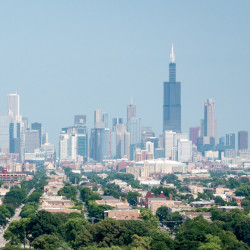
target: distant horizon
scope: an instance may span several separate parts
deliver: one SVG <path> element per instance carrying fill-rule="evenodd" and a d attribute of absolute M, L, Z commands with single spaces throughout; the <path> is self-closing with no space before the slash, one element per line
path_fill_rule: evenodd
<path fill-rule="evenodd" d="M 215 102 L 215 115 L 218 122 L 218 138 L 232 132 L 237 133 L 242 130 L 250 131 L 250 119 L 246 107 L 250 89 L 250 73 L 248 69 L 250 53 L 250 33 L 249 29 L 250 17 L 247 11 L 250 7 L 250 2 L 242 0 L 240 4 L 233 1 L 207 2 L 194 1 L 183 3 L 164 1 L 153 2 L 149 1 L 129 1 L 125 3 L 114 1 L 103 2 L 90 1 L 62 2 L 57 0 L 52 3 L 46 1 L 23 3 L 17 1 L 0 3 L 0 29 L 2 37 L 0 47 L 0 64 L 1 68 L 0 79 L 2 90 L 0 101 L 0 113 L 7 109 L 7 94 L 17 92 L 20 96 L 20 114 L 28 118 L 30 122 L 41 122 L 49 135 L 49 139 L 58 149 L 58 139 L 61 128 L 73 125 L 74 114 L 86 114 L 88 128 L 93 127 L 94 110 L 98 108 L 109 114 L 109 125 L 113 117 L 126 118 L 126 109 L 132 95 L 137 108 L 137 116 L 142 119 L 142 126 L 151 126 L 157 135 L 162 134 L 163 100 L 163 82 L 168 81 L 168 73 L 169 56 L 172 44 L 174 42 L 177 71 L 177 79 L 182 85 L 182 132 L 189 133 L 189 127 L 200 126 L 200 121 L 203 117 L 204 100 L 211 97 Z"/>

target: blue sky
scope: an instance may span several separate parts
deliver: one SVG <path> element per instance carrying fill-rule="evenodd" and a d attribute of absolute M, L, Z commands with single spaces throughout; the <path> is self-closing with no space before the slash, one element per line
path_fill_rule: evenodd
<path fill-rule="evenodd" d="M 16 91 L 20 94 L 21 114 L 28 117 L 30 122 L 42 122 L 53 143 L 57 143 L 57 139 L 61 128 L 73 124 L 73 115 L 79 113 L 87 114 L 88 127 L 93 127 L 93 114 L 95 109 L 100 108 L 111 117 L 126 117 L 126 107 L 132 95 L 137 106 L 137 112 L 145 126 L 152 126 L 158 135 L 162 132 L 163 81 L 168 81 L 168 66 L 171 43 L 174 43 L 177 67 L 177 80 L 182 81 L 182 127 L 184 132 L 188 132 L 189 126 L 198 126 L 203 115 L 203 105 L 206 98 L 215 99 L 219 136 L 240 130 L 250 130 L 249 100 L 250 94 L 250 72 L 249 68 L 250 48 L 250 0 L 234 1 L 149 1 L 145 0 L 115 1 L 62 1 L 10 1 L 0 1 L 0 112 L 7 111 L 7 94 Z"/>

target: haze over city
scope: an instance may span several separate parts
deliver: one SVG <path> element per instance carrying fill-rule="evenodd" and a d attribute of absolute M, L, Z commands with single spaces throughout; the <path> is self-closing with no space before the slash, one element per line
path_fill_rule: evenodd
<path fill-rule="evenodd" d="M 19 1 L 0 1 L 0 244 L 0 250 L 40 249 L 67 250 L 197 250 L 250 249 L 250 149 L 249 145 L 250 123 L 249 109 L 250 77 L 249 65 L 250 51 L 250 0 L 190 1 L 149 0 L 127 1 L 107 0 L 103 1 L 29 0 Z"/>
<path fill-rule="evenodd" d="M 177 81 L 182 81 L 182 131 L 187 133 L 190 126 L 200 126 L 200 120 L 203 116 L 203 106 L 206 99 L 211 97 L 216 103 L 215 115 L 218 121 L 218 133 L 220 137 L 227 133 L 250 129 L 250 120 L 244 108 L 248 105 L 250 73 L 248 69 L 248 59 L 250 55 L 249 42 L 249 1 L 243 1 L 239 4 L 233 1 L 223 2 L 206 2 L 190 1 L 185 3 L 162 1 L 153 2 L 149 1 L 129 1 L 125 3 L 114 1 L 97 2 L 93 1 L 86 2 L 78 1 L 71 3 L 64 1 L 44 1 L 6 2 L 0 3 L 0 29 L 1 33 L 0 54 L 0 63 L 1 69 L 0 80 L 2 88 L 1 97 L 1 114 L 7 111 L 7 94 L 17 92 L 20 96 L 20 112 L 32 122 L 38 121 L 42 123 L 52 142 L 57 146 L 59 132 L 62 127 L 71 125 L 75 114 L 82 113 L 87 115 L 87 123 L 89 128 L 93 127 L 93 114 L 95 109 L 100 108 L 109 114 L 110 123 L 112 117 L 126 117 L 126 107 L 132 95 L 137 108 L 137 115 L 142 118 L 142 126 L 152 126 L 157 135 L 162 133 L 163 82 L 168 80 L 168 67 L 171 44 L 174 43 L 177 67 Z"/>

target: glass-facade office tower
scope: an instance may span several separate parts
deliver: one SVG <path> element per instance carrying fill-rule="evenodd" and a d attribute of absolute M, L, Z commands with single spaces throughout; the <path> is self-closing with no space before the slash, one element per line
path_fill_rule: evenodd
<path fill-rule="evenodd" d="M 131 101 L 131 105 L 130 103 L 127 107 L 127 121 L 132 117 L 136 117 L 136 105 L 132 103 L 132 99 Z"/>
<path fill-rule="evenodd" d="M 41 147 L 42 139 L 42 124 L 37 122 L 33 123 L 31 125 L 31 130 L 35 130 L 39 131 L 39 135 L 40 145 Z"/>
<path fill-rule="evenodd" d="M 20 122 L 20 114 L 19 110 L 20 112 L 19 101 L 19 95 L 17 94 L 9 94 L 8 97 L 8 105 L 9 113 L 11 117 L 14 121 L 16 121 Z"/>
<path fill-rule="evenodd" d="M 226 134 L 226 145 L 228 149 L 235 149 L 235 133 L 230 133 Z"/>
<path fill-rule="evenodd" d="M 0 117 L 0 147 L 1 151 L 8 151 L 9 147 L 9 141 L 10 139 L 9 134 L 9 130 L 10 118 L 8 114 L 1 114 Z"/>
<path fill-rule="evenodd" d="M 9 125 L 9 152 L 12 153 L 20 153 L 21 134 L 21 124 L 16 122 L 11 122 Z"/>
<path fill-rule="evenodd" d="M 213 145 L 216 145 L 217 143 L 217 122 L 215 119 L 215 104 L 213 100 L 208 98 L 204 105 L 204 119 L 202 123 L 203 125 L 203 130 L 202 128 L 203 134 L 203 136 L 209 138 L 210 142 L 212 140 L 214 141 Z"/>
<path fill-rule="evenodd" d="M 102 116 L 102 120 L 104 124 L 104 127 L 107 128 L 108 128 L 108 113 L 103 113 Z"/>
<path fill-rule="evenodd" d="M 200 127 L 191 127 L 190 129 L 189 138 L 192 142 L 193 144 L 197 145 L 197 141 L 199 136 L 200 136 Z"/>
<path fill-rule="evenodd" d="M 35 149 L 40 148 L 40 142 L 39 131 L 37 130 L 28 130 L 26 131 L 25 132 L 25 153 L 34 153 Z"/>
<path fill-rule="evenodd" d="M 124 119 L 120 118 L 116 117 L 118 118 L 113 118 L 112 121 L 112 130 L 115 131 L 116 129 L 116 125 L 119 124 L 123 124 L 123 120 Z"/>
<path fill-rule="evenodd" d="M 87 161 L 88 155 L 88 137 L 87 128 L 85 123 L 78 123 L 76 127 L 76 147 L 77 155 L 79 155 L 83 157 L 84 161 Z"/>
<path fill-rule="evenodd" d="M 238 134 L 238 149 L 240 150 L 244 150 L 248 149 L 248 131 L 239 131 Z"/>
<path fill-rule="evenodd" d="M 163 131 L 167 130 L 171 130 L 175 132 L 180 133 L 181 131 L 181 82 L 176 82 L 176 66 L 173 45 L 172 46 L 172 50 L 170 55 L 169 72 L 169 82 L 164 82 L 163 113 Z"/>

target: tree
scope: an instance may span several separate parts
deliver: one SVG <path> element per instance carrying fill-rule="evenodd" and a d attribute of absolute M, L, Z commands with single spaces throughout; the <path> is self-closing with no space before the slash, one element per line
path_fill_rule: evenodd
<path fill-rule="evenodd" d="M 249 183 L 249 179 L 246 177 L 242 177 L 240 180 L 240 182 L 244 184 Z"/>
<path fill-rule="evenodd" d="M 226 203 L 220 196 L 216 196 L 214 199 L 214 202 L 219 205 L 221 206 L 225 206 L 226 204 Z"/>
<path fill-rule="evenodd" d="M 85 187 L 83 188 L 82 188 L 80 193 L 82 201 L 89 203 L 88 202 L 88 201 L 93 200 L 100 200 L 102 199 L 100 195 L 97 193 L 92 191 L 90 188 Z"/>
<path fill-rule="evenodd" d="M 1 205 L 0 208 L 0 225 L 6 225 L 7 223 L 7 218 L 10 218 L 12 216 L 10 211 L 6 205 Z"/>
<path fill-rule="evenodd" d="M 229 178 L 229 179 L 226 185 L 227 187 L 233 189 L 241 186 L 241 182 L 240 181 L 233 178 Z"/>
<path fill-rule="evenodd" d="M 75 244 L 73 243 L 76 239 L 76 236 L 82 232 L 87 226 L 88 228 L 90 227 L 90 223 L 86 220 L 83 218 L 70 218 L 72 219 L 68 219 L 68 220 L 64 225 L 65 239 L 73 245 Z"/>
<path fill-rule="evenodd" d="M 36 212 L 38 208 L 38 203 L 34 202 L 28 202 L 30 203 L 26 203 L 22 209 L 21 213 L 20 214 L 21 217 L 24 218 L 28 218 L 34 215 L 35 215 Z"/>
<path fill-rule="evenodd" d="M 14 188 L 10 188 L 12 189 L 5 195 L 4 203 L 7 204 L 13 205 L 14 207 L 18 207 L 23 201 L 27 193 L 23 188 L 15 187 Z"/>
<path fill-rule="evenodd" d="M 250 196 L 250 185 L 246 185 L 242 186 L 238 188 L 237 188 L 235 192 L 236 196 Z"/>
<path fill-rule="evenodd" d="M 29 236 L 31 240 L 32 241 L 38 237 L 44 234 L 48 234 L 49 235 L 54 233 L 58 233 L 61 234 L 63 219 L 59 214 L 55 215 L 52 214 L 46 211 L 45 211 L 40 210 L 35 216 L 31 218 L 29 225 L 28 223 L 27 229 Z"/>
<path fill-rule="evenodd" d="M 11 222 L 7 230 L 5 231 L 4 236 L 5 239 L 10 241 L 10 243 L 14 245 L 23 244 L 25 248 L 25 246 L 28 240 L 27 229 L 27 227 L 30 221 L 30 219 L 24 218 L 26 219 L 15 220 Z"/>
<path fill-rule="evenodd" d="M 164 224 L 168 226 L 170 228 L 174 228 L 174 227 L 179 225 L 182 224 L 182 219 L 183 221 L 182 217 L 179 212 L 176 212 L 169 214 L 166 219 L 167 221 L 162 224 Z"/>
<path fill-rule="evenodd" d="M 135 191 L 135 192 L 130 191 L 129 193 L 128 191 L 127 199 L 130 205 L 132 206 L 136 206 L 138 203 L 138 198 L 140 195 L 139 193 Z"/>
<path fill-rule="evenodd" d="M 247 197 L 246 197 L 242 200 L 241 205 L 245 210 L 245 211 L 249 212 L 250 210 L 250 196 L 249 196 Z"/>
<path fill-rule="evenodd" d="M 136 234 L 132 236 L 132 244 L 131 242 L 130 247 L 132 247 L 132 249 L 151 249 L 150 244 L 152 240 L 152 238 L 148 237 L 143 237 L 139 236 Z"/>
<path fill-rule="evenodd" d="M 57 235 L 53 234 L 47 235 L 49 234 L 43 234 L 35 239 L 31 244 L 35 249 L 55 249 L 60 246 L 61 242 L 60 238 Z"/>
<path fill-rule="evenodd" d="M 174 197 L 175 197 L 177 193 L 176 189 L 172 188 L 169 188 L 161 186 L 160 187 L 156 188 L 158 187 L 153 187 L 151 191 L 153 192 L 155 196 L 159 196 L 161 193 L 162 191 L 163 193 L 166 197 L 168 197 L 170 196 L 170 194 Z"/>
<path fill-rule="evenodd" d="M 165 249 L 173 249 L 174 247 L 174 241 L 170 236 L 168 232 L 161 231 L 157 229 L 155 229 L 150 231 L 150 236 L 152 239 L 151 248 L 152 250 Z"/>
<path fill-rule="evenodd" d="M 89 245 L 93 240 L 93 237 L 89 230 L 87 228 L 83 227 L 81 231 L 82 232 L 78 232 L 80 233 L 76 235 L 74 243 L 74 247 L 77 249 L 79 249 L 79 247 L 85 247 Z"/>
<path fill-rule="evenodd" d="M 154 216 L 152 211 L 146 208 L 140 207 L 137 208 L 140 210 L 140 215 L 143 219 L 144 221 L 148 221 L 155 222 L 155 224 L 158 224 L 158 220 L 159 221 L 157 217 Z"/>
<path fill-rule="evenodd" d="M 104 211 L 108 210 L 112 210 L 114 208 L 108 205 L 98 205 L 97 203 L 93 202 L 89 202 L 88 211 L 89 217 L 93 217 L 97 219 L 103 219 L 104 217 Z"/>
<path fill-rule="evenodd" d="M 112 220 L 108 220 L 104 220 L 97 223 L 92 226 L 93 237 L 93 241 L 96 242 L 99 247 L 109 247 L 113 245 L 115 245 L 119 246 L 124 245 L 124 239 L 122 236 L 122 232 L 124 232 L 125 228 L 120 221 Z"/>
<path fill-rule="evenodd" d="M 219 250 L 223 249 L 221 247 L 221 241 L 219 237 L 218 236 L 214 236 L 210 234 L 207 234 L 206 237 L 206 243 L 202 243 L 198 248 L 198 250 Z"/>
<path fill-rule="evenodd" d="M 42 194 L 43 193 L 39 191 L 35 191 L 27 198 L 27 202 L 34 202 L 38 203 Z"/>
<path fill-rule="evenodd" d="M 115 190 L 111 189 L 105 189 L 104 191 L 104 195 L 112 196 L 117 199 L 118 199 L 123 195 L 121 193 Z"/>
<path fill-rule="evenodd" d="M 161 183 L 162 186 L 164 183 L 164 182 L 169 183 L 173 183 L 171 184 L 176 183 L 174 182 L 178 180 L 178 177 L 176 175 L 172 174 L 168 174 L 163 177 L 162 178 L 160 183 Z"/>
<path fill-rule="evenodd" d="M 78 189 L 74 186 L 70 185 L 67 185 L 65 186 L 58 191 L 58 195 L 62 196 L 66 196 L 69 199 L 76 200 L 77 190 Z"/>
<path fill-rule="evenodd" d="M 156 212 L 156 215 L 159 219 L 161 221 L 167 220 L 168 214 L 169 214 L 168 212 L 168 208 L 165 206 L 161 206 L 163 207 L 159 207 Z"/>

